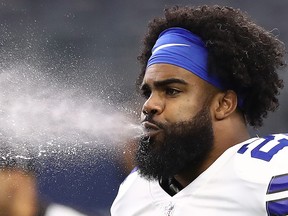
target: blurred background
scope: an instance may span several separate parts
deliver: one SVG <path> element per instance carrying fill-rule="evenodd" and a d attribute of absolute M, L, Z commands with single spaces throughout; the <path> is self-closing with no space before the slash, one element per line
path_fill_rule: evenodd
<path fill-rule="evenodd" d="M 25 74 L 40 69 L 43 76 L 51 77 L 59 83 L 62 89 L 79 89 L 91 98 L 100 97 L 112 106 L 120 106 L 137 119 L 137 114 L 141 106 L 141 101 L 135 93 L 135 82 L 139 69 L 136 58 L 139 53 L 142 39 L 145 32 L 148 21 L 154 17 L 163 15 L 164 6 L 183 5 L 218 4 L 236 7 L 246 11 L 258 24 L 271 31 L 281 39 L 284 43 L 288 44 L 287 12 L 288 1 L 280 0 L 256 0 L 252 1 L 214 0 L 186 0 L 176 1 L 170 0 L 146 1 L 130 0 L 115 1 L 109 0 L 104 1 L 94 0 L 0 0 L 0 57 L 1 73 L 5 72 L 21 62 L 25 67 Z M 109 215 L 109 208 L 117 192 L 119 186 L 131 168 L 129 157 L 115 156 L 111 159 L 105 151 L 98 152 L 95 159 L 92 152 L 79 160 L 68 159 L 54 161 L 53 157 L 46 158 L 44 166 L 40 166 L 37 176 L 40 195 L 45 202 L 54 202 L 70 206 L 89 215 Z M 285 87 L 280 96 L 280 106 L 277 112 L 269 115 L 262 128 L 255 130 L 251 128 L 251 135 L 264 135 L 270 133 L 287 132 L 288 126 L 288 87 Z M 280 73 L 286 83 L 288 83 L 288 76 L 287 71 L 281 71 Z"/>

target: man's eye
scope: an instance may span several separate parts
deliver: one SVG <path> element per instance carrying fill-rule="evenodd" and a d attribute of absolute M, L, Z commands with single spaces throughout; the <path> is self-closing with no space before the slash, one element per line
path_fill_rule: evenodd
<path fill-rule="evenodd" d="M 142 91 L 141 95 L 146 99 L 148 99 L 150 97 L 151 93 L 151 91 L 147 90 L 146 91 Z"/>
<path fill-rule="evenodd" d="M 172 96 L 177 94 L 181 92 L 180 91 L 172 88 L 168 88 L 165 90 L 167 95 L 171 95 Z"/>

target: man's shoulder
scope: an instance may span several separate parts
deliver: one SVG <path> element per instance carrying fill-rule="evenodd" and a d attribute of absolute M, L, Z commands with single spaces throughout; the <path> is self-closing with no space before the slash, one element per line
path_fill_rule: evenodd
<path fill-rule="evenodd" d="M 142 193 L 143 191 L 147 191 L 147 189 L 151 183 L 151 181 L 149 181 L 141 176 L 137 167 L 135 167 L 122 183 L 119 188 L 118 195 L 118 196 L 122 196 L 125 194 L 127 197 L 127 194 L 133 194 L 133 196 L 135 196 L 135 192 L 137 192 L 137 191 Z"/>
<path fill-rule="evenodd" d="M 135 167 L 130 173 L 124 180 L 121 184 L 120 187 L 122 188 L 127 187 L 131 187 L 131 185 L 132 185 L 140 178 L 141 178 L 139 174 L 138 167 Z"/>
<path fill-rule="evenodd" d="M 147 205 L 151 203 L 151 201 L 150 188 L 152 184 L 157 184 L 157 181 L 150 181 L 140 175 L 138 170 L 136 167 L 127 177 L 122 183 L 119 188 L 119 190 L 117 196 L 114 201 L 111 208 L 111 215 L 127 215 L 127 212 L 132 215 L 132 213 L 130 212 L 138 211 L 139 206 Z"/>
<path fill-rule="evenodd" d="M 265 177 L 269 178 L 277 175 L 288 174 L 288 133 L 284 134 L 274 134 L 263 137 L 253 138 L 237 145 L 233 147 L 235 152 L 235 168 L 241 173 L 247 173 L 250 177 L 254 176 L 258 178 Z"/>

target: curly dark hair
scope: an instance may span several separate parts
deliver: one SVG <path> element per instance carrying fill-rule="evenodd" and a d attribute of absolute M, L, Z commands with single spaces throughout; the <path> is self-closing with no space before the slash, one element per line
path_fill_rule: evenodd
<path fill-rule="evenodd" d="M 205 5 L 196 7 L 183 7 L 175 6 L 164 9 L 164 17 L 156 18 L 149 23 L 148 27 L 148 31 L 144 39 L 144 47 L 138 59 L 142 67 L 140 75 L 137 81 L 137 86 L 141 83 L 145 74 L 147 62 L 151 55 L 151 51 L 160 33 L 164 30 L 171 27 L 181 27 L 189 30 L 202 38 L 205 43 L 208 50 L 208 73 L 215 73 L 223 82 L 231 84 L 229 88 L 240 94 L 245 95 L 243 103 L 240 109 L 244 115 L 248 124 L 255 127 L 260 127 L 263 123 L 263 118 L 266 118 L 268 111 L 274 111 L 280 105 L 277 97 L 279 90 L 283 88 L 283 80 L 280 80 L 276 70 L 286 65 L 284 60 L 285 48 L 284 44 L 279 40 L 270 32 L 257 25 L 249 18 L 247 14 L 237 9 L 225 6 L 209 6 Z"/>

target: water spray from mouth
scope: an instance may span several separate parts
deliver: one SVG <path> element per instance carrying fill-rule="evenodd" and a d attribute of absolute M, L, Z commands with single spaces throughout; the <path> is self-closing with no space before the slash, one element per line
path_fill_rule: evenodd
<path fill-rule="evenodd" d="M 53 154 L 76 154 L 76 152 L 94 149 L 103 149 L 110 150 L 124 144 L 129 141 L 135 139 L 143 134 L 142 127 L 136 123 L 138 119 L 133 119 L 126 110 L 110 103 L 105 102 L 103 98 L 92 98 L 76 88 L 67 89 L 62 87 L 60 83 L 42 74 L 35 69 L 27 68 L 27 65 L 19 65 L 7 70 L 3 70 L 0 76 L 0 137 L 2 142 L 24 154 L 16 157 L 30 158 L 23 153 L 22 148 L 29 149 L 29 155 L 32 151 L 34 156 L 41 157 Z"/>

